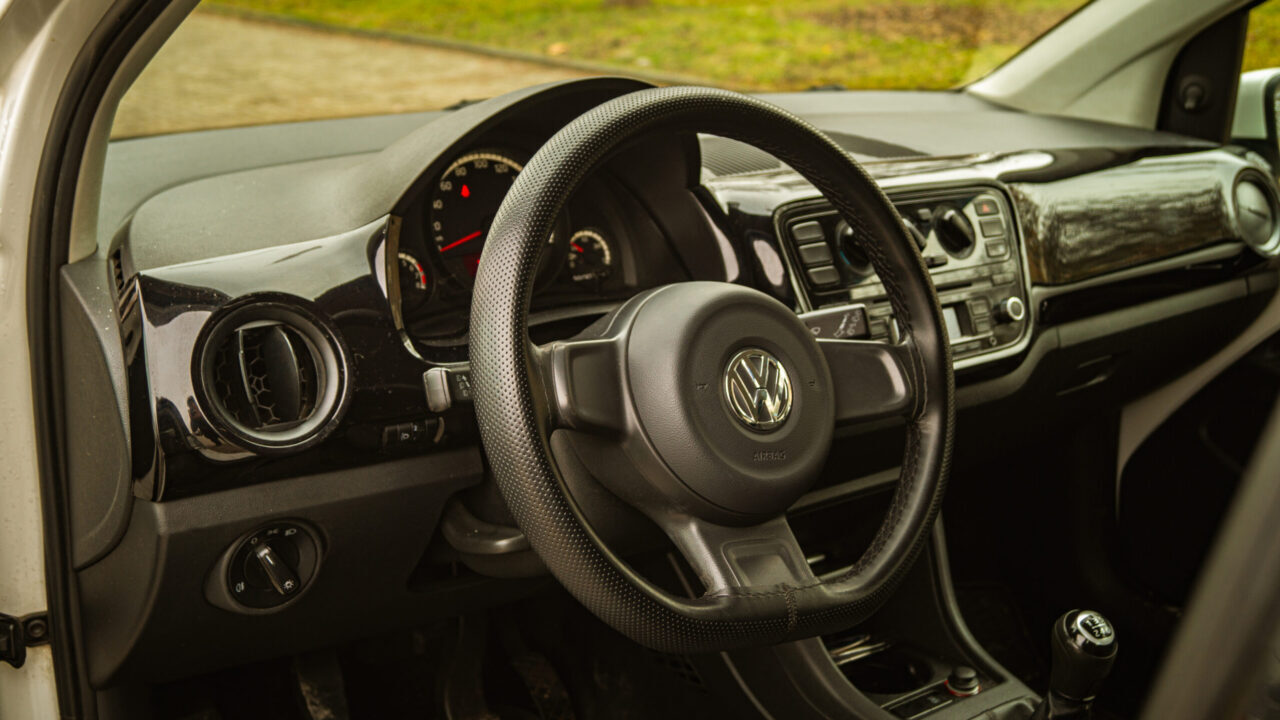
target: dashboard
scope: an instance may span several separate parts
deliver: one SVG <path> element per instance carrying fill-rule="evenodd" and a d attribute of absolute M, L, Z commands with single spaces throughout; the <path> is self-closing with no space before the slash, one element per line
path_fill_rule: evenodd
<path fill-rule="evenodd" d="M 339 616 L 368 618 L 360 633 L 412 623 L 490 594 L 479 575 L 514 574 L 502 557 L 531 562 L 499 506 L 484 495 L 485 466 L 470 396 L 467 351 L 471 284 L 501 200 L 535 151 L 564 124 L 599 103 L 646 86 L 638 81 L 600 78 L 534 87 L 446 112 L 127 141 L 112 147 L 104 190 L 104 252 L 63 269 L 64 344 L 102 349 L 73 360 L 81 388 L 103 401 L 69 408 L 72 557 L 86 599 L 85 629 L 95 638 L 85 662 L 95 686 L 126 678 L 162 679 L 305 645 L 306 630 Z M 865 166 L 903 217 L 903 237 L 919 247 L 945 310 L 962 416 L 956 456 L 997 457 L 1016 435 L 1067 411 L 1113 407 L 1174 378 L 1237 336 L 1276 293 L 1280 206 L 1271 169 L 1251 152 L 1167 134 L 1013 112 L 955 93 L 801 93 L 767 98 L 816 123 Z M 564 207 L 543 252 L 529 319 L 534 343 L 571 337 L 638 292 L 675 281 L 711 280 L 749 285 L 793 309 L 818 337 L 897 339 L 898 329 L 883 286 L 829 205 L 803 177 L 767 154 L 722 138 L 678 135 L 647 138 L 609 158 Z M 274 531 L 296 538 L 302 592 L 277 605 L 237 595 L 239 548 Z M 891 473 L 902 454 L 895 427 L 841 433 L 835 447 L 866 473 Z M 836 493 L 849 480 L 847 465 L 834 461 L 821 492 Z M 458 509 L 465 494 L 482 522 Z M 223 147 L 264 148 L 231 157 Z M 335 628 L 330 643 L 358 629 Z"/>

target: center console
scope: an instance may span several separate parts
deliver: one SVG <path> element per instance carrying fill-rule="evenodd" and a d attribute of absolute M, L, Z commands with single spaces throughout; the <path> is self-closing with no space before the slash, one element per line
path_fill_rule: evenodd
<path fill-rule="evenodd" d="M 1007 197 L 999 187 L 977 185 L 959 188 L 904 190 L 891 194 L 891 200 L 902 217 L 907 235 L 918 245 L 938 291 L 955 361 L 962 367 L 1017 353 L 1029 336 L 1030 317 L 1026 279 L 1016 223 Z M 875 273 L 864 251 L 852 240 L 852 231 L 826 200 L 799 201 L 780 207 L 774 219 L 803 318 L 817 337 L 897 341 L 899 331 L 882 281 Z"/>
<path fill-rule="evenodd" d="M 695 658 L 695 668 L 710 682 L 726 685 L 717 695 L 746 694 L 755 708 L 735 711 L 735 716 L 811 720 L 852 717 L 903 720 L 1029 720 L 1040 701 L 1036 694 L 990 656 L 970 633 L 960 613 L 951 580 L 941 519 L 923 552 L 889 600 L 876 613 L 847 632 L 771 647 Z M 790 515 L 790 522 L 820 576 L 844 570 L 835 567 L 856 558 L 877 524 L 869 521 L 890 501 L 886 494 L 801 510 Z"/>

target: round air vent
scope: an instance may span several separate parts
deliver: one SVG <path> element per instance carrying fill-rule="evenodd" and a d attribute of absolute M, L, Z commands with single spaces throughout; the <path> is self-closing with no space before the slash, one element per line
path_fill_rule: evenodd
<path fill-rule="evenodd" d="M 296 450 L 319 441 L 332 427 L 342 409 L 347 374 L 339 344 L 323 325 L 303 309 L 275 302 L 246 303 L 212 320 L 201 343 L 196 368 L 196 383 L 211 417 L 222 431 L 240 444 L 259 451 Z"/>
<path fill-rule="evenodd" d="M 1276 197 L 1268 181 L 1259 173 L 1248 172 L 1241 175 L 1235 184 L 1234 197 L 1235 213 L 1241 238 L 1255 250 L 1265 255 L 1273 256 L 1280 252 L 1280 222 L 1277 217 L 1277 206 Z"/>

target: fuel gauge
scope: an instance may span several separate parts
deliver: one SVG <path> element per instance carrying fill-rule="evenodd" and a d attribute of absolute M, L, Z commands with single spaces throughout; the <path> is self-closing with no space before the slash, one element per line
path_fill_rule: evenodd
<path fill-rule="evenodd" d="M 610 246 L 601 233 L 593 228 L 586 228 L 578 231 L 571 236 L 569 244 L 568 263 L 571 279 L 577 283 L 599 283 L 608 277 L 612 269 L 613 261 Z"/>
<path fill-rule="evenodd" d="M 406 252 L 398 252 L 399 281 L 402 313 L 408 314 L 420 307 L 429 299 L 431 290 L 430 278 L 424 266 L 417 258 Z"/>

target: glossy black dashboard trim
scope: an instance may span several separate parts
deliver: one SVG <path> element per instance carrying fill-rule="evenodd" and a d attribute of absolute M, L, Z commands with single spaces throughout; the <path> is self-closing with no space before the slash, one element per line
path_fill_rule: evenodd
<path fill-rule="evenodd" d="M 1254 162 L 1224 150 L 1150 157 L 1072 177 L 1042 183 L 1016 182 L 1009 185 L 1021 213 L 1033 283 L 1048 285 L 1061 285 L 1140 265 L 1238 237 L 1232 190 L 1240 173 L 1260 167 Z"/>
<path fill-rule="evenodd" d="M 135 493 L 149 499 L 171 498 L 328 468 L 350 467 L 388 459 L 383 443 L 384 428 L 413 417 L 423 421 L 427 414 L 422 387 L 423 363 L 408 352 L 394 327 L 386 294 L 384 263 L 386 221 L 382 219 L 365 227 L 333 237 L 142 272 L 138 274 L 140 349 L 129 361 L 146 369 L 130 377 L 146 379 L 145 395 L 133 399 L 147 404 L 146 418 L 159 439 L 159 459 L 136 476 Z M 335 336 L 348 363 L 349 379 L 340 428 L 305 452 L 278 459 L 259 458 L 225 433 L 198 387 L 192 363 L 209 324 L 231 308 L 257 303 L 288 303 L 312 316 Z M 468 421 L 450 422 L 447 446 L 469 440 Z M 404 448 L 409 452 L 425 450 L 425 446 Z"/>

